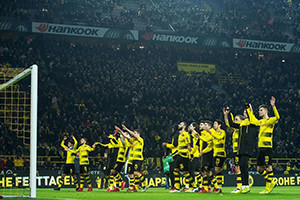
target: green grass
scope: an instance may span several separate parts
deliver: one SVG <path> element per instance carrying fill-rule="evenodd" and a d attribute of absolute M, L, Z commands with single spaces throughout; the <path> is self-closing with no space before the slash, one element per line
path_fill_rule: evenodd
<path fill-rule="evenodd" d="M 52 189 L 37 189 L 37 200 L 54 199 L 63 199 L 68 200 L 75 199 L 73 200 L 81 199 L 90 200 L 94 199 L 105 200 L 120 200 L 124 199 L 137 200 L 182 200 L 180 199 L 189 200 L 201 199 L 208 200 L 257 200 L 255 199 L 264 200 L 300 200 L 300 186 L 286 186 L 284 187 L 279 187 L 275 188 L 271 194 L 265 195 L 261 195 L 257 193 L 265 188 L 261 187 L 252 187 L 250 193 L 246 194 L 233 194 L 229 193 L 235 188 L 227 187 L 223 188 L 223 194 L 215 194 L 211 193 L 207 194 L 189 193 L 173 193 L 171 194 L 166 190 L 162 188 L 149 188 L 147 192 L 127 193 L 122 191 L 120 192 L 105 192 L 105 190 L 95 189 L 91 192 L 86 192 L 86 188 L 84 192 L 75 192 L 74 189 L 62 189 L 59 191 L 55 191 Z"/>

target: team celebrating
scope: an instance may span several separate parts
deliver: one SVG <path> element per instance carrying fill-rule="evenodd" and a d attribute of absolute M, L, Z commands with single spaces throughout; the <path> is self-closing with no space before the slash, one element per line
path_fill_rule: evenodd
<path fill-rule="evenodd" d="M 213 122 L 209 120 L 201 120 L 199 124 L 193 122 L 188 126 L 186 122 L 180 122 L 177 127 L 178 129 L 172 137 L 170 142 L 165 142 L 161 145 L 171 150 L 173 160 L 170 164 L 171 182 L 172 188 L 169 193 L 174 193 L 183 191 L 187 192 L 210 193 L 222 193 L 222 187 L 224 180 L 222 173 L 222 168 L 227 157 L 225 148 L 226 144 L 226 132 L 221 128 L 223 123 L 220 119 Z M 141 129 L 132 130 L 128 129 L 124 124 L 121 129 L 115 125 L 115 133 L 108 136 L 109 142 L 105 144 L 96 141 L 91 148 L 87 143 L 87 139 L 83 137 L 80 141 L 81 146 L 77 149 L 77 141 L 73 135 L 66 147 L 67 137 L 64 137 L 61 146 L 67 153 L 66 162 L 64 166 L 63 173 L 58 185 L 54 190 L 60 190 L 63 184 L 64 177 L 67 175 L 72 175 L 78 192 L 83 191 L 84 182 L 86 181 L 88 185 L 88 191 L 92 191 L 92 187 L 91 180 L 88 173 L 89 167 L 89 152 L 94 151 L 96 146 L 99 145 L 108 149 L 108 192 L 117 192 L 125 188 L 126 183 L 122 178 L 121 173 L 123 168 L 129 179 L 129 188 L 125 191 L 130 192 L 145 191 L 149 188 L 142 171 L 144 144 L 143 133 Z M 234 162 L 236 170 L 236 180 L 237 186 L 231 193 L 240 193 L 244 194 L 250 192 L 248 171 L 249 165 L 249 158 L 254 156 L 253 154 L 258 146 L 257 159 L 257 170 L 266 181 L 266 188 L 259 194 L 269 194 L 277 186 L 273 180 L 272 158 L 273 138 L 273 130 L 280 117 L 275 105 L 276 98 L 271 97 L 270 104 L 274 113 L 274 117 L 269 117 L 269 106 L 265 105 L 259 106 L 258 112 L 261 119 L 257 119 L 253 112 L 251 104 L 246 103 L 243 115 L 234 115 L 227 106 L 223 108 L 224 119 L 226 126 L 233 129 L 232 138 L 232 149 L 234 156 Z M 74 160 L 77 154 L 79 158 L 80 172 L 80 182 L 75 173 L 75 167 Z M 182 190 L 180 178 L 181 174 L 185 180 Z M 214 187 L 213 191 L 210 186 Z"/>

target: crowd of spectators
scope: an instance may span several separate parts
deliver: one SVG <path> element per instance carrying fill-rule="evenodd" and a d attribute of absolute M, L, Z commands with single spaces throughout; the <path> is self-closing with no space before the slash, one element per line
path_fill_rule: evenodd
<path fill-rule="evenodd" d="M 234 113 L 242 113 L 245 102 L 251 102 L 256 112 L 259 105 L 264 103 L 269 104 L 269 100 L 272 95 L 277 98 L 277 105 L 281 118 L 274 131 L 274 148 L 276 157 L 297 157 L 300 152 L 300 115 L 300 82 L 298 78 L 300 61 L 298 55 L 279 55 L 268 53 L 263 55 L 253 52 L 230 50 L 210 50 L 188 49 L 184 47 L 172 47 L 157 45 L 147 45 L 142 47 L 133 43 L 123 44 L 94 40 L 87 40 L 81 43 L 44 36 L 27 35 L 2 39 L 0 45 L 0 54 L 1 66 L 22 67 L 37 63 L 39 67 L 39 104 L 38 137 L 38 155 L 48 157 L 61 155 L 60 143 L 63 136 L 73 134 L 76 138 L 87 137 L 90 145 L 95 141 L 104 142 L 109 134 L 114 133 L 114 126 L 124 123 L 129 127 L 142 129 L 144 133 L 146 157 L 162 157 L 164 150 L 161 142 L 170 141 L 173 126 L 182 120 L 189 123 L 203 119 L 223 119 L 221 107 L 229 105 Z M 3 122 L 1 126 L 0 155 L 28 155 L 28 148 L 15 140 Z M 192 61 L 206 63 L 214 63 L 223 69 L 221 75 L 217 69 L 218 74 L 188 74 L 177 70 L 176 61 Z M 222 86 L 218 82 L 220 75 L 230 77 L 240 77 L 240 81 L 225 82 Z M 228 129 L 227 150 L 231 157 L 231 135 Z M 50 159 L 41 159 L 39 165 L 49 167 Z M 103 154 L 103 149 L 99 149 L 92 155 Z"/>
<path fill-rule="evenodd" d="M 269 1 L 249 0 L 245 1 L 233 0 L 215 0 L 211 1 L 201 0 L 188 0 L 184 1 L 178 0 L 154 0 L 150 3 L 145 1 L 139 12 L 137 12 L 139 16 L 142 16 L 151 27 L 158 27 L 161 29 L 172 29 L 179 33 L 192 34 L 219 34 L 234 37 L 258 39 L 293 42 L 297 43 L 300 34 L 299 13 L 300 6 L 299 2 L 277 0 Z"/>
<path fill-rule="evenodd" d="M 300 26 L 299 21 L 300 17 L 299 13 L 300 7 L 299 1 L 286 1 L 278 0 L 268 1 L 250 0 L 246 1 L 226 0 L 223 5 L 224 11 L 217 14 L 216 20 L 216 24 L 219 24 L 222 31 L 232 36 L 237 37 L 260 39 L 280 41 L 286 41 L 294 43 L 298 43 L 298 39 L 300 35 Z"/>
<path fill-rule="evenodd" d="M 157 0 L 147 1 L 143 0 L 139 1 L 135 0 L 102 0 L 98 1 L 92 0 L 55 0 L 51 1 L 45 0 L 32 0 L 26 1 L 18 0 L 10 1 L 0 0 L 0 17 L 10 17 L 19 20 L 27 20 L 43 22 L 90 25 L 97 26 L 131 29 L 138 28 L 144 30 L 164 30 L 171 31 L 181 34 L 187 34 L 191 35 L 202 34 L 216 34 L 229 37 L 234 37 L 298 43 L 298 39 L 300 35 L 300 5 L 299 1 L 286 0 L 274 0 L 270 1 L 250 0 L 243 1 L 235 0 L 173 0 Z M 134 19 L 143 23 L 142 28 L 134 25 Z M 139 6 L 131 6 L 136 4 Z"/>
<path fill-rule="evenodd" d="M 0 0 L 0 16 L 2 17 L 15 18 L 24 21 L 29 20 L 39 22 L 44 22 L 68 24 L 78 24 L 99 26 L 106 27 L 114 27 L 132 29 L 133 27 L 132 18 L 128 15 L 129 13 L 123 10 L 121 6 L 117 6 L 118 0 L 88 0 L 84 1 L 80 0 L 30 0 L 26 1 L 18 0 L 10 1 Z"/>

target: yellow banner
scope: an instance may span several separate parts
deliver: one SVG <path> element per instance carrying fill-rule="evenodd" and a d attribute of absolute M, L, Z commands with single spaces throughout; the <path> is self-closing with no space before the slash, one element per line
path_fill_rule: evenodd
<path fill-rule="evenodd" d="M 211 73 L 215 73 L 216 70 L 214 69 L 216 68 L 215 64 L 196 63 L 177 62 L 177 66 L 179 71 L 193 72 L 202 72 Z"/>

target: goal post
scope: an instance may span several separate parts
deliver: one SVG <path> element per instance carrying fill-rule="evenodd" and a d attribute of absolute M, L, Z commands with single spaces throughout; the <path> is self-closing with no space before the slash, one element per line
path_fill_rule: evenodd
<path fill-rule="evenodd" d="M 30 197 L 32 198 L 36 198 L 36 182 L 37 162 L 37 112 L 38 92 L 38 66 L 34 64 L 31 68 L 31 104 L 30 108 L 31 112 L 30 131 L 30 182 Z"/>
<path fill-rule="evenodd" d="M 38 93 L 38 66 L 35 64 L 30 67 L 19 74 L 7 82 L 1 85 L 0 88 L 0 92 L 1 92 L 7 88 L 18 82 L 28 76 L 31 75 L 31 84 L 30 89 L 31 93 L 30 104 L 30 165 L 29 169 L 30 185 L 30 197 L 32 198 L 36 198 L 36 184 L 37 162 L 37 125 Z"/>

